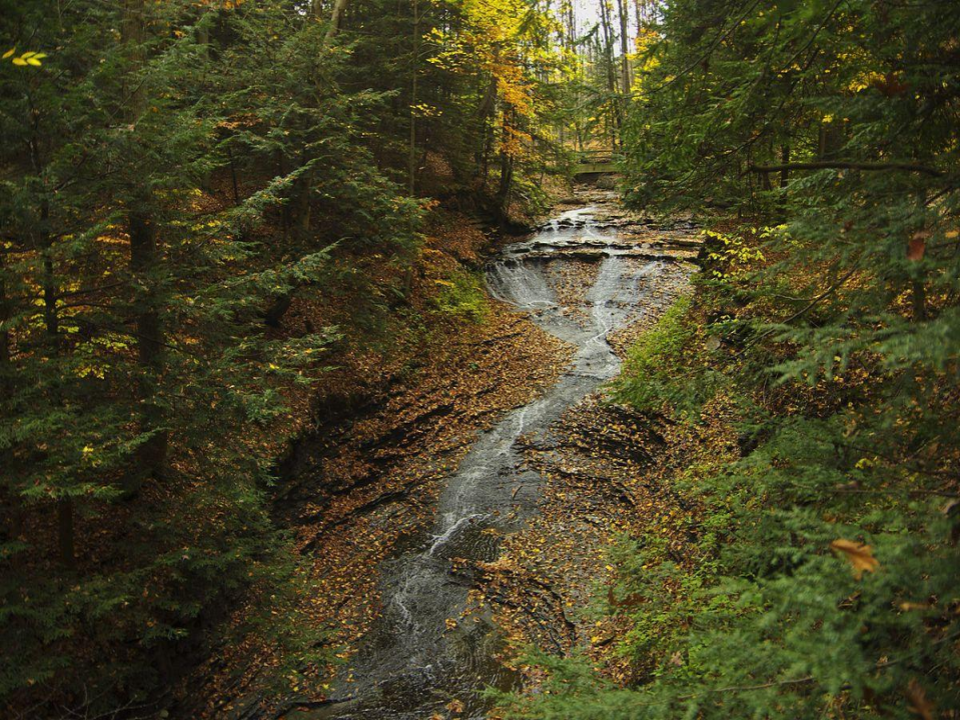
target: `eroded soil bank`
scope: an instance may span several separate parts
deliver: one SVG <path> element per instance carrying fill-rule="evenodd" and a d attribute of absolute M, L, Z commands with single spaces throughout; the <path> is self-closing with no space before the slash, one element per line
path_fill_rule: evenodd
<path fill-rule="evenodd" d="M 341 668 L 278 707 L 262 707 L 255 691 L 222 698 L 221 710 L 238 717 L 384 718 L 485 717 L 492 703 L 478 693 L 487 685 L 511 690 L 530 680 L 513 660 L 517 646 L 532 643 L 556 653 L 597 639 L 578 612 L 590 601 L 589 579 L 602 576 L 605 554 L 619 528 L 624 506 L 641 502 L 643 470 L 661 442 L 650 422 L 602 401 L 603 385 L 617 374 L 623 353 L 634 337 L 651 325 L 685 288 L 697 246 L 693 229 L 685 223 L 659 224 L 622 212 L 612 192 L 581 189 L 537 233 L 504 247 L 487 265 L 490 312 L 425 360 L 400 372 L 380 394 L 360 407 L 343 408 L 291 462 L 282 508 L 297 531 L 301 551 L 312 557 L 316 589 L 310 600 L 317 623 L 329 629 L 331 643 L 343 646 Z M 255 688 L 253 674 L 242 684 Z"/>

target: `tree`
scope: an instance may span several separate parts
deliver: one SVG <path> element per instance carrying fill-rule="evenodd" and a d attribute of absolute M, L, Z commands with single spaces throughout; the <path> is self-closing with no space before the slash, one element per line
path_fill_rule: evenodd
<path fill-rule="evenodd" d="M 649 211 L 695 210 L 706 225 L 722 224 L 726 231 L 711 230 L 693 302 L 677 309 L 634 351 L 619 389 L 621 400 L 670 414 L 694 436 L 707 435 L 712 412 L 731 412 L 743 440 L 740 460 L 719 460 L 704 449 L 669 479 L 669 488 L 698 511 L 686 555 L 670 549 L 654 528 L 626 541 L 616 555 L 618 576 L 604 611 L 628 627 L 617 651 L 630 662 L 625 688 L 598 679 L 587 664 L 541 659 L 554 678 L 537 698 L 514 698 L 513 715 L 530 718 L 818 717 L 935 717 L 957 706 L 957 624 L 949 609 L 958 596 L 954 473 L 960 456 L 957 391 L 960 330 L 958 151 L 956 41 L 960 20 L 942 4 L 725 2 L 692 1 L 663 4 L 652 20 L 624 136 L 630 202 Z M 704 350 L 705 335 L 716 339 L 717 350 Z"/>

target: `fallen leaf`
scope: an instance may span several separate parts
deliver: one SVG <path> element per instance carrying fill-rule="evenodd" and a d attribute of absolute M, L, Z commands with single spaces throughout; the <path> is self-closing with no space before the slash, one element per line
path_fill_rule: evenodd
<path fill-rule="evenodd" d="M 446 705 L 446 709 L 455 714 L 459 714 L 464 712 L 465 706 L 463 702 L 455 698 Z"/>
<path fill-rule="evenodd" d="M 934 716 L 934 708 L 932 704 L 926 697 L 925 691 L 915 678 L 910 680 L 905 694 L 910 703 L 909 709 L 913 714 L 917 715 L 925 720 L 933 720 Z"/>
<path fill-rule="evenodd" d="M 879 563 L 873 556 L 871 546 L 843 539 L 838 539 L 831 542 L 830 546 L 833 550 L 843 554 L 851 564 L 853 566 L 856 579 L 860 579 L 864 571 L 873 572 L 879 567 Z"/>
<path fill-rule="evenodd" d="M 918 261 L 924 258 L 926 241 L 930 234 L 927 230 L 914 233 L 908 244 L 907 259 L 913 261 Z"/>

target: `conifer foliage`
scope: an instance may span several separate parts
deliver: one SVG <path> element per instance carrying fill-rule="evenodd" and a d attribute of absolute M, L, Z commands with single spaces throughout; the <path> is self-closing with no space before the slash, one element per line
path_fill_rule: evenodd
<path fill-rule="evenodd" d="M 240 597 L 262 610 L 296 671 L 308 667 L 318 640 L 308 629 L 287 633 L 302 586 L 287 539 L 270 515 L 270 483 L 284 445 L 283 404 L 300 385 L 321 381 L 332 347 L 355 346 L 381 332 L 383 315 L 402 303 L 420 250 L 421 187 L 429 164 L 455 168 L 447 189 L 494 198 L 493 212 L 503 211 L 541 152 L 529 134 L 538 124 L 536 69 L 550 60 L 531 52 L 544 32 L 537 12 L 517 3 L 502 4 L 510 18 L 492 47 L 482 37 L 493 21 L 470 3 L 224 2 L 0 2 L 0 136 L 0 644 L 0 715 L 103 717 L 156 714 L 171 703 L 170 689 L 207 650 Z M 325 323 L 292 333 L 284 324 L 291 303 L 305 294 L 325 307 Z M 463 67 L 433 61 L 456 50 Z"/>
<path fill-rule="evenodd" d="M 695 448 L 664 475 L 689 515 L 683 540 L 654 524 L 623 542 L 605 610 L 626 628 L 616 654 L 629 669 L 620 685 L 606 685 L 588 664 L 542 660 L 553 670 L 549 694 L 514 701 L 514 716 L 534 718 L 948 718 L 960 707 L 958 499 L 960 328 L 960 186 L 958 146 L 960 18 L 951 2 L 740 2 L 685 0 L 660 5 L 629 112 L 624 143 L 628 199 L 649 210 L 692 209 L 709 227 L 695 292 L 634 350 L 614 394 L 620 401 L 670 416 Z M 718 423 L 735 428 L 740 442 L 704 447 Z"/>

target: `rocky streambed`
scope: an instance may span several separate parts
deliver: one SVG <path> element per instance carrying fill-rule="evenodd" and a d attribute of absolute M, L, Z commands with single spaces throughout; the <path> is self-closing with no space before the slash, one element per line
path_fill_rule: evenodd
<path fill-rule="evenodd" d="M 571 441 L 567 417 L 597 407 L 597 392 L 619 372 L 625 339 L 649 326 L 684 288 L 698 245 L 694 228 L 684 221 L 661 225 L 620 212 L 615 195 L 591 190 L 525 240 L 507 245 L 486 267 L 490 296 L 517 312 L 525 313 L 545 332 L 572 348 L 570 364 L 538 397 L 510 411 L 479 437 L 449 474 L 442 478 L 429 531 L 410 536 L 400 552 L 379 567 L 376 620 L 335 682 L 330 703 L 306 712 L 303 717 L 416 720 L 434 717 L 482 718 L 490 705 L 483 688 L 515 689 L 524 679 L 507 661 L 504 626 L 523 627 L 523 616 L 541 629 L 528 638 L 554 644 L 559 652 L 578 642 L 576 626 L 561 605 L 573 602 L 531 575 L 525 588 L 508 587 L 526 580 L 514 571 L 504 582 L 504 543 L 514 549 L 531 528 L 544 522 L 541 512 L 543 479 L 564 463 L 561 437 Z M 586 552 L 598 558 L 599 549 L 582 545 L 567 556 L 572 560 Z M 644 432 L 635 427 L 619 444 L 637 443 Z M 522 596 L 532 590 L 530 613 L 524 610 Z M 645 450 L 626 451 L 641 463 Z M 559 613 L 542 609 L 560 603 Z M 588 447 L 596 438 L 579 438 Z M 570 518 L 573 525 L 592 521 Z"/>

